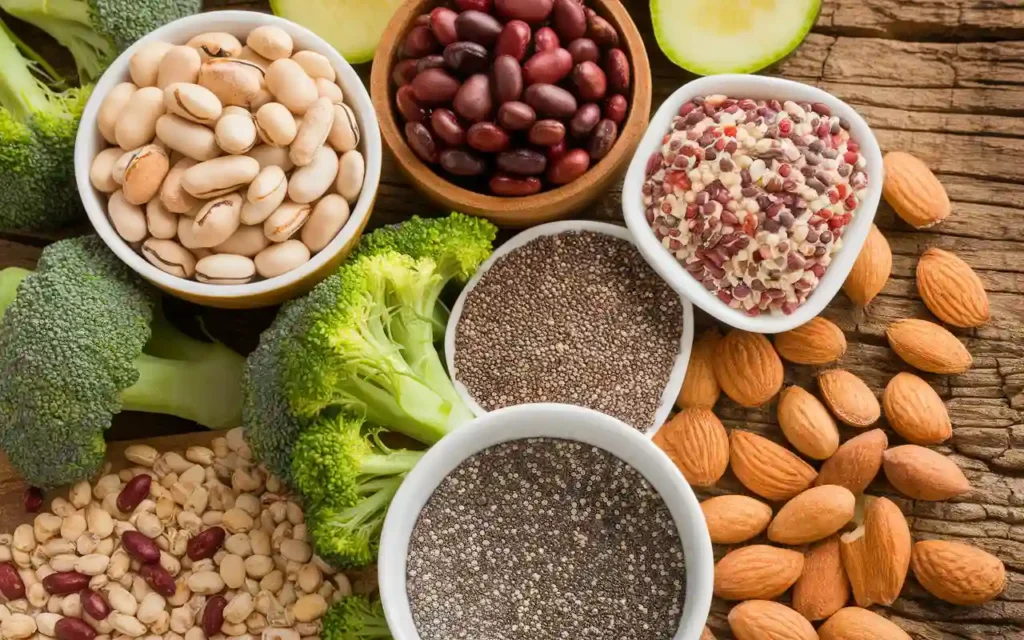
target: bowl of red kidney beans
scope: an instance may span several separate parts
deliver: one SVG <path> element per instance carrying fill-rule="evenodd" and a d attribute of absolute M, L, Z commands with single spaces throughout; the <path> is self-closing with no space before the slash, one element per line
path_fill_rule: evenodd
<path fill-rule="evenodd" d="M 503 226 L 523 227 L 565 217 L 581 210 L 607 192 L 626 165 L 647 124 L 651 98 L 650 70 L 643 43 L 625 8 L 616 0 L 415 0 L 404 5 L 395 14 L 378 49 L 370 89 L 381 120 L 382 133 L 400 167 L 420 190 L 437 203 L 488 218 Z"/>

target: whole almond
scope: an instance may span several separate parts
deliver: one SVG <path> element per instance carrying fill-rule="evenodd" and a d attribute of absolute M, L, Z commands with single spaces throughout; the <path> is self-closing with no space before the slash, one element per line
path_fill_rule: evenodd
<path fill-rule="evenodd" d="M 936 540 L 927 540 L 914 543 L 911 565 L 917 581 L 931 594 L 950 603 L 961 605 L 980 605 L 993 599 L 1003 591 L 1006 585 L 1006 573 L 1004 564 L 999 558 L 974 546 L 954 541 Z"/>
<path fill-rule="evenodd" d="M 856 603 L 863 608 L 874 604 L 889 605 L 897 599 L 902 589 L 909 567 L 911 551 L 911 535 L 905 518 L 897 506 L 886 498 L 870 498 L 865 508 L 864 523 L 853 532 L 840 536 L 840 545 L 844 568 L 848 576 Z"/>
<path fill-rule="evenodd" d="M 776 501 L 788 500 L 810 487 L 817 474 L 813 467 L 787 449 L 765 438 L 746 431 L 735 430 L 730 433 L 730 464 L 734 474 L 750 491 L 769 500 Z"/>
<path fill-rule="evenodd" d="M 838 611 L 821 626 L 818 632 L 820 640 L 910 640 L 910 636 L 893 622 L 872 611 L 858 607 L 848 607 Z"/>
<path fill-rule="evenodd" d="M 861 428 L 869 426 L 877 422 L 881 414 L 880 404 L 870 388 L 857 376 L 843 369 L 830 369 L 819 374 L 817 380 L 822 397 L 835 416 L 848 425 Z"/>
<path fill-rule="evenodd" d="M 932 171 L 919 159 L 908 153 L 896 151 L 886 154 L 883 160 L 885 175 L 883 186 L 883 196 L 901 218 L 913 227 L 920 229 L 930 227 L 940 222 L 951 214 L 951 206 L 947 193 Z"/>
<path fill-rule="evenodd" d="M 839 447 L 839 433 L 835 423 L 825 406 L 809 392 L 798 386 L 791 386 L 781 392 L 777 409 L 777 416 L 780 427 L 787 439 L 797 451 L 813 459 L 824 460 L 833 455 Z"/>
<path fill-rule="evenodd" d="M 703 333 L 693 345 L 683 384 L 676 402 L 677 407 L 681 409 L 694 407 L 710 409 L 714 407 L 721 393 L 721 389 L 715 376 L 713 363 L 721 340 L 721 335 L 716 328 L 711 328 Z"/>
<path fill-rule="evenodd" d="M 842 444 L 833 456 L 824 462 L 815 481 L 816 485 L 834 485 L 843 486 L 855 494 L 861 494 L 876 476 L 882 465 L 883 455 L 888 445 L 888 438 L 882 429 L 875 429 L 858 435 Z"/>
<path fill-rule="evenodd" d="M 724 427 L 718 418 L 709 409 L 692 408 L 681 411 L 659 429 L 653 439 L 654 443 L 665 452 L 681 471 L 684 477 L 691 485 L 701 487 L 714 485 L 726 471 L 729 461 L 729 439 Z"/>
<path fill-rule="evenodd" d="M 762 533 L 767 527 L 772 517 L 772 510 L 770 506 L 754 498 L 742 495 L 724 495 L 711 498 L 702 502 L 700 506 L 706 521 L 711 540 L 714 544 L 735 544 L 747 541 Z"/>
<path fill-rule="evenodd" d="M 806 544 L 823 539 L 835 533 L 852 520 L 855 512 L 856 498 L 848 489 L 834 485 L 823 485 L 808 489 L 785 504 L 778 512 L 768 528 L 768 538 L 773 542 L 792 546 Z"/>
<path fill-rule="evenodd" d="M 792 609 L 779 603 L 766 600 L 751 600 L 735 606 L 728 615 L 728 621 L 731 629 L 737 640 L 819 640 L 813 627 L 805 618 Z"/>
<path fill-rule="evenodd" d="M 747 407 L 756 407 L 762 405 L 778 393 L 781 388 L 783 380 L 783 364 L 771 344 L 765 336 L 734 329 L 722 339 L 714 363 L 715 376 L 724 392 L 739 405 Z"/>
<path fill-rule="evenodd" d="M 715 565 L 714 580 L 714 595 L 727 600 L 773 599 L 781 595 L 795 583 L 802 572 L 804 560 L 803 555 L 799 552 L 766 545 L 752 545 L 736 549 L 727 554 Z"/>
<path fill-rule="evenodd" d="M 916 445 L 902 445 L 887 450 L 883 457 L 883 467 L 887 479 L 899 492 L 911 498 L 922 500 L 938 501 L 947 500 L 967 493 L 971 488 L 970 483 L 956 463 L 944 455 L 928 448 Z"/>
<path fill-rule="evenodd" d="M 822 317 L 817 317 L 793 330 L 777 334 L 774 340 L 774 346 L 779 355 L 786 360 L 797 364 L 820 365 L 833 362 L 841 358 L 846 352 L 847 342 L 842 330 L 832 322 Z"/>
<path fill-rule="evenodd" d="M 916 375 L 902 371 L 890 380 L 883 394 L 883 406 L 887 420 L 896 432 L 908 441 L 918 445 L 938 444 L 947 440 L 952 436 L 951 422 L 946 408 L 940 396 L 929 384 Z"/>
<path fill-rule="evenodd" d="M 989 322 L 990 312 L 988 297 L 981 280 L 970 266 L 955 254 L 936 248 L 929 248 L 922 256 L 917 266 L 916 275 L 918 292 L 928 308 L 940 319 L 949 324 L 959 327 L 977 327 Z"/>
<path fill-rule="evenodd" d="M 944 374 L 958 374 L 966 372 L 972 365 L 972 358 L 966 347 L 951 332 L 936 324 L 922 319 L 905 319 L 894 322 L 887 327 L 886 334 L 890 345 L 900 358 L 915 368 L 931 373 Z"/>
<path fill-rule="evenodd" d="M 886 239 L 877 226 L 873 225 L 866 240 L 848 276 L 843 285 L 843 290 L 854 303 L 860 306 L 866 306 L 881 292 L 891 274 L 893 261 L 891 249 Z"/>
<path fill-rule="evenodd" d="M 792 602 L 793 608 L 810 621 L 824 620 L 846 605 L 850 596 L 850 586 L 842 562 L 838 536 L 832 536 L 811 547 L 805 554 L 804 567 L 800 577 L 793 587 Z"/>

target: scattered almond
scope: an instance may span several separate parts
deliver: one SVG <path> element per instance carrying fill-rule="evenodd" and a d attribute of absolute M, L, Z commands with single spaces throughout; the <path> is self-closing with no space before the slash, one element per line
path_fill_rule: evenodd
<path fill-rule="evenodd" d="M 841 329 L 831 321 L 819 316 L 795 329 L 775 335 L 774 343 L 775 349 L 782 358 L 796 364 L 819 365 L 830 363 L 839 359 L 846 353 L 847 341 Z"/>
<path fill-rule="evenodd" d="M 883 161 L 885 172 L 885 178 L 883 184 L 883 196 L 901 218 L 912 226 L 919 229 L 930 227 L 940 222 L 951 214 L 951 206 L 947 193 L 932 171 L 919 159 L 908 153 L 895 151 L 886 154 Z"/>
<path fill-rule="evenodd" d="M 818 543 L 805 553 L 804 567 L 800 577 L 793 587 L 793 608 L 810 621 L 824 620 L 846 605 L 850 595 L 849 583 L 842 564 L 839 539 L 836 535 Z"/>
<path fill-rule="evenodd" d="M 737 404 L 747 407 L 756 407 L 765 403 L 778 393 L 781 388 L 783 380 L 783 364 L 766 336 L 734 329 L 723 338 L 719 346 L 717 356 L 714 360 L 715 375 L 723 391 Z"/>
<path fill-rule="evenodd" d="M 881 408 L 877 399 L 864 381 L 848 371 L 841 369 L 830 369 L 819 374 L 817 380 L 823 399 L 832 411 L 842 422 L 855 427 L 867 427 L 877 422 L 881 414 Z"/>
<path fill-rule="evenodd" d="M 781 595 L 795 583 L 801 574 L 805 557 L 799 552 L 766 545 L 752 545 L 733 550 L 722 558 L 715 566 L 714 581 L 714 595 L 727 600 L 773 599 Z"/>
<path fill-rule="evenodd" d="M 829 484 L 843 486 L 855 494 L 861 494 L 876 476 L 882 465 L 883 455 L 888 445 L 887 435 L 880 429 L 875 429 L 858 435 L 842 444 L 834 455 L 823 463 L 815 483 L 817 485 L 825 485 Z"/>
<path fill-rule="evenodd" d="M 853 518 L 857 499 L 848 489 L 834 485 L 824 485 L 808 489 L 785 504 L 778 512 L 768 528 L 768 538 L 773 542 L 788 545 L 802 545 L 823 539 L 837 532 Z"/>
<path fill-rule="evenodd" d="M 848 576 L 856 603 L 863 608 L 874 604 L 889 605 L 897 599 L 904 584 L 910 562 L 911 548 L 911 536 L 905 517 L 893 502 L 885 498 L 871 498 L 865 509 L 864 524 L 852 532 L 841 536 L 840 545 L 844 568 Z"/>
<path fill-rule="evenodd" d="M 725 428 L 710 409 L 689 408 L 680 412 L 658 430 L 653 439 L 654 443 L 668 455 L 680 470 L 685 478 L 691 485 L 702 487 L 714 485 L 726 471 L 729 461 L 729 440 Z"/>
<path fill-rule="evenodd" d="M 969 482 L 957 464 L 944 455 L 928 448 L 916 445 L 902 445 L 887 450 L 883 457 L 883 467 L 887 479 L 899 492 L 911 498 L 922 500 L 939 501 L 946 500 L 962 495 L 972 489 Z"/>
<path fill-rule="evenodd" d="M 860 306 L 866 306 L 879 294 L 884 287 L 892 271 L 892 255 L 890 247 L 886 239 L 879 229 L 873 224 L 865 242 L 843 286 L 843 290 L 854 303 Z"/>
<path fill-rule="evenodd" d="M 889 620 L 870 610 L 857 607 L 848 607 L 837 612 L 827 621 L 822 625 L 818 632 L 820 640 L 911 640 L 909 635 L 894 623 Z"/>
<path fill-rule="evenodd" d="M 810 622 L 794 610 L 779 603 L 766 600 L 752 600 L 735 606 L 728 615 L 728 621 L 731 629 L 737 640 L 818 640 L 818 636 Z"/>
<path fill-rule="evenodd" d="M 905 319 L 894 322 L 887 327 L 886 334 L 891 348 L 906 362 L 916 368 L 927 372 L 941 374 L 958 374 L 966 372 L 972 365 L 972 358 L 966 347 L 951 332 L 936 324 L 922 319 Z"/>
<path fill-rule="evenodd" d="M 704 332 L 698 340 L 694 342 L 691 353 L 683 384 L 676 402 L 677 407 L 681 409 L 694 407 L 712 409 L 720 396 L 721 389 L 715 376 L 713 363 L 721 340 L 721 335 L 715 327 Z"/>
<path fill-rule="evenodd" d="M 770 506 L 754 498 L 742 495 L 724 495 L 711 498 L 701 503 L 701 508 L 704 515 L 712 542 L 716 544 L 735 544 L 747 541 L 762 533 L 767 527 L 772 517 L 772 510 Z"/>
<path fill-rule="evenodd" d="M 765 438 L 752 433 L 740 430 L 733 430 L 730 435 L 730 463 L 734 474 L 750 491 L 769 500 L 776 501 L 788 500 L 810 487 L 817 474 L 813 467 L 787 449 Z"/>
<path fill-rule="evenodd" d="M 989 302 L 983 283 L 971 267 L 955 254 L 936 248 L 928 248 L 921 257 L 916 270 L 916 276 L 918 292 L 928 308 L 940 319 L 949 324 L 959 327 L 978 327 L 988 322 L 990 318 Z"/>
<path fill-rule="evenodd" d="M 833 455 L 839 447 L 839 433 L 835 423 L 825 406 L 809 392 L 798 386 L 791 386 L 781 392 L 777 409 L 777 416 L 780 427 L 787 439 L 797 451 L 813 459 L 824 460 Z"/>
<path fill-rule="evenodd" d="M 911 565 L 917 581 L 934 596 L 951 603 L 961 605 L 980 605 L 993 599 L 1003 591 L 1006 585 L 1006 575 L 1004 563 L 995 556 L 974 546 L 954 541 L 936 540 L 927 540 L 914 543 Z"/>
<path fill-rule="evenodd" d="M 943 442 L 952 436 L 951 422 L 946 408 L 940 396 L 928 383 L 916 375 L 906 372 L 901 372 L 892 379 L 887 386 L 883 395 L 883 406 L 887 420 L 896 432 L 909 442 L 920 445 L 937 444 Z"/>

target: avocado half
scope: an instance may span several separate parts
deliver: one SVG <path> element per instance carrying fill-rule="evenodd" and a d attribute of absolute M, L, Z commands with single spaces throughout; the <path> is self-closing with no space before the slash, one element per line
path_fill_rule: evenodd
<path fill-rule="evenodd" d="M 392 16 L 404 0 L 271 0 L 270 5 L 274 14 L 297 23 L 311 30 L 329 43 L 352 65 L 372 60 L 378 43 Z"/>
<path fill-rule="evenodd" d="M 821 7 L 821 0 L 651 0 L 650 6 L 655 35 L 660 48 L 675 64 L 698 75 L 710 75 L 726 73 L 751 73 L 765 68 L 782 59 L 798 47 L 815 23 Z"/>

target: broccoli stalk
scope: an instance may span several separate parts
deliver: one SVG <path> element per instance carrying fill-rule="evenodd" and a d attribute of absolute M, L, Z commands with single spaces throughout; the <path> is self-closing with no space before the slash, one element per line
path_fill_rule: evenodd
<path fill-rule="evenodd" d="M 388 507 L 401 485 L 404 474 L 373 479 L 363 483 L 359 487 L 361 498 L 353 506 L 328 500 L 314 506 L 307 512 L 307 523 L 317 554 L 334 566 L 340 568 L 353 568 L 367 565 L 376 559 L 381 531 Z"/>
<path fill-rule="evenodd" d="M 323 618 L 321 637 L 325 640 L 391 640 L 392 636 L 387 625 L 381 601 L 377 599 L 371 601 L 368 597 L 360 595 L 351 595 L 343 598 L 333 604 Z"/>

